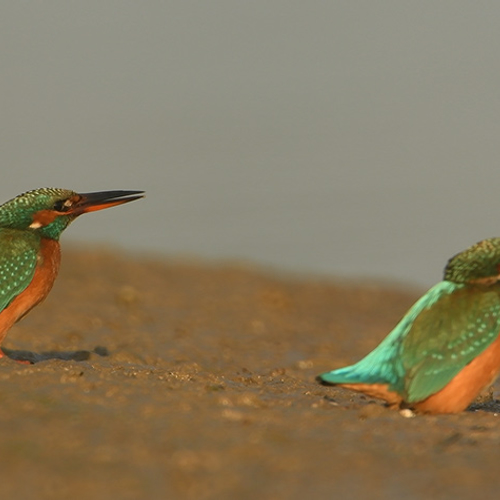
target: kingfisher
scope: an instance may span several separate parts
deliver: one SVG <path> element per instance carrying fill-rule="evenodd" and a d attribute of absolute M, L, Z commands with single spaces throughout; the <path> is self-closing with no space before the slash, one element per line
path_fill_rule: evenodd
<path fill-rule="evenodd" d="M 41 188 L 21 194 L 0 206 L 0 344 L 11 327 L 47 296 L 51 289 L 59 270 L 60 260 L 60 250 L 59 239 L 61 234 L 72 221 L 79 215 L 123 204 L 143 197 L 143 191 L 125 191 L 121 190 L 86 193 L 79 194 L 70 190 L 54 188 Z M 0 358 L 4 355 L 0 348 Z"/>
<path fill-rule="evenodd" d="M 500 372 L 500 238 L 491 238 L 479 242 L 451 258 L 445 267 L 443 280 L 434 286 L 414 304 L 390 333 L 372 352 L 355 364 L 318 375 L 317 380 L 326 385 L 335 385 L 364 393 L 372 397 L 384 400 L 391 407 L 432 414 L 457 413 L 465 410 L 482 390 L 492 384 Z"/>

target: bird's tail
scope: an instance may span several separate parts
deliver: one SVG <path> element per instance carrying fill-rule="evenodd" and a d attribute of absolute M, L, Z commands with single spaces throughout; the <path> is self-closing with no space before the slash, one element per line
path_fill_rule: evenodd
<path fill-rule="evenodd" d="M 387 355 L 386 357 L 382 351 L 376 352 L 374 351 L 355 364 L 318 375 L 317 380 L 322 383 L 331 385 L 354 384 L 397 384 L 399 379 L 397 371 L 397 364 L 390 362 Z"/>
<path fill-rule="evenodd" d="M 328 372 L 323 373 L 317 376 L 316 380 L 324 384 L 334 385 L 343 384 L 372 383 L 380 382 L 379 377 L 369 376 L 358 369 L 357 365 L 353 365 Z"/>

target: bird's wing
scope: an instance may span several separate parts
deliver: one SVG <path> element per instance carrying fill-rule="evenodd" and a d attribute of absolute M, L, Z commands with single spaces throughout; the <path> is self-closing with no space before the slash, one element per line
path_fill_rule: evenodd
<path fill-rule="evenodd" d="M 4 310 L 11 302 L 18 295 L 29 286 L 34 274 L 37 262 L 37 250 L 39 243 L 36 236 L 32 233 L 18 231 L 6 229 L 0 229 L 0 312 Z"/>
<path fill-rule="evenodd" d="M 425 309 L 415 318 L 409 331 L 402 340 L 399 349 L 400 360 L 404 374 L 404 389 L 406 401 L 411 402 L 421 401 L 443 388 L 469 363 L 489 346 L 500 334 L 500 284 L 488 287 L 475 287 L 467 286 L 456 290 L 452 293 L 443 295 L 429 308 Z"/>
<path fill-rule="evenodd" d="M 402 364 L 403 344 L 406 338 L 410 333 L 417 318 L 426 311 L 430 309 L 443 298 L 453 293 L 462 286 L 446 281 L 442 281 L 433 287 L 414 304 L 390 333 L 375 349 L 354 365 L 349 366 L 319 375 L 321 381 L 332 384 L 387 384 L 391 390 L 403 395 L 405 391 L 406 369 Z"/>

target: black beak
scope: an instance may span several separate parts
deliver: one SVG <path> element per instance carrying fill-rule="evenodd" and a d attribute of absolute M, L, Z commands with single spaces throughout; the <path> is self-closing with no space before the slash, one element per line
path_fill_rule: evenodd
<path fill-rule="evenodd" d="M 144 191 L 134 191 L 116 190 L 114 191 L 109 191 L 86 193 L 80 193 L 81 199 L 74 204 L 71 211 L 77 215 L 90 212 L 104 209 L 130 202 L 142 198 L 144 195 Z"/>

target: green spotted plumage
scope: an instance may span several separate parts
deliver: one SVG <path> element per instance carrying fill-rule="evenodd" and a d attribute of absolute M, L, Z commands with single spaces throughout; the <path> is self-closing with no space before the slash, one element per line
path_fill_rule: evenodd
<path fill-rule="evenodd" d="M 58 203 L 68 199 L 78 194 L 73 191 L 65 189 L 51 188 L 42 188 L 29 191 L 6 202 L 0 206 L 0 228 L 5 228 L 23 230 L 28 230 L 33 221 L 33 216 L 36 212 L 53 208 Z M 64 230 L 72 221 L 75 217 L 71 214 L 64 214 L 56 218 L 52 223 L 36 230 L 40 236 L 58 240 L 61 234 Z M 0 236 L 0 246 L 1 244 L 1 234 Z"/>
<path fill-rule="evenodd" d="M 33 222 L 33 215 L 37 212 L 52 207 L 57 201 L 64 200 L 76 194 L 69 190 L 53 188 L 42 188 L 33 191 L 29 191 L 6 202 L 0 206 L 0 312 L 9 305 L 12 300 L 27 288 L 33 278 L 37 262 L 37 254 L 41 244 L 41 237 L 50 237 L 54 239 L 58 239 L 63 230 L 73 220 L 68 216 L 57 218 L 51 225 L 35 230 L 29 230 L 30 226 Z"/>
<path fill-rule="evenodd" d="M 0 311 L 7 307 L 14 298 L 27 288 L 34 275 L 37 261 L 37 252 L 40 245 L 40 236 L 34 233 L 7 228 L 0 228 Z"/>
<path fill-rule="evenodd" d="M 41 238 L 47 237 L 57 240 L 62 232 L 72 220 L 71 215 L 60 216 L 47 226 L 31 230 L 30 226 L 33 222 L 33 215 L 39 211 L 51 208 L 59 201 L 65 200 L 77 194 L 71 190 L 52 188 L 42 188 L 33 191 L 29 191 L 6 202 L 0 206 L 0 312 L 8 306 L 12 300 L 26 289 L 33 279 L 37 262 L 37 255 L 41 245 Z"/>
<path fill-rule="evenodd" d="M 444 388 L 461 370 L 484 351 L 497 339 L 500 332 L 500 286 L 499 282 L 500 248 L 500 238 L 492 238 L 478 243 L 449 260 L 444 273 L 444 280 L 436 285 L 417 301 L 393 330 L 378 347 L 356 364 L 320 375 L 318 380 L 330 384 L 387 384 L 389 389 L 399 394 L 407 404 L 422 401 Z"/>

